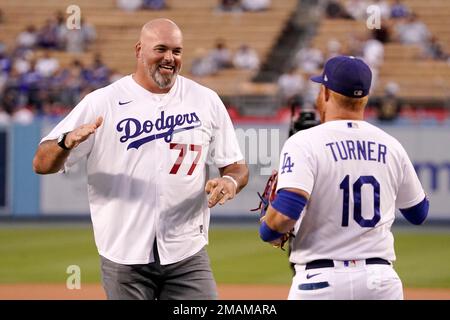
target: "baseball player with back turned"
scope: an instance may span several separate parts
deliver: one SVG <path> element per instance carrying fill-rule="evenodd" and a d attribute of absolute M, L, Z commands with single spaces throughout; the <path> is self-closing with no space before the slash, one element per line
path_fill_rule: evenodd
<path fill-rule="evenodd" d="M 41 141 L 33 161 L 34 170 L 41 174 L 65 171 L 82 158 L 87 158 L 88 195 L 96 245 L 101 258 L 102 280 L 108 299 L 217 299 L 217 291 L 205 246 L 208 242 L 209 208 L 233 198 L 248 182 L 248 169 L 243 159 L 230 118 L 218 95 L 211 90 L 179 75 L 183 47 L 182 34 L 176 23 L 166 19 L 156 19 L 145 24 L 135 47 L 137 66 L 136 72 L 89 94 Z M 219 167 L 220 177 L 207 181 L 206 162 Z"/>
<path fill-rule="evenodd" d="M 280 244 L 285 234 L 293 228 L 295 236 L 292 242 L 291 262 L 295 264 L 296 271 L 289 294 L 289 299 L 403 299 L 402 283 L 392 265 L 395 257 L 391 227 L 395 217 L 395 207 L 399 208 L 404 217 L 413 224 L 422 224 L 428 213 L 429 203 L 409 158 L 401 144 L 393 137 L 363 120 L 364 109 L 367 104 L 372 75 L 370 69 L 363 61 L 353 57 L 339 56 L 328 60 L 321 75 L 310 79 L 321 84 L 321 89 L 316 102 L 322 125 L 298 132 L 287 140 L 281 152 L 277 190 L 276 196 L 269 207 L 260 228 L 260 235 L 262 239 L 276 246 Z"/>

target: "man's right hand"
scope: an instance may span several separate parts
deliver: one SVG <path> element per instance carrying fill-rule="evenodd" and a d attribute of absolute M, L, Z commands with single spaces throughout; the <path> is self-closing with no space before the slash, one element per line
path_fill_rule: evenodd
<path fill-rule="evenodd" d="M 68 133 L 66 137 L 65 144 L 69 149 L 72 149 L 78 146 L 79 144 L 88 139 L 88 137 L 96 131 L 101 125 L 103 121 L 103 117 L 98 117 L 95 122 L 96 123 L 90 124 L 86 124 L 82 125 L 79 127 Z"/>

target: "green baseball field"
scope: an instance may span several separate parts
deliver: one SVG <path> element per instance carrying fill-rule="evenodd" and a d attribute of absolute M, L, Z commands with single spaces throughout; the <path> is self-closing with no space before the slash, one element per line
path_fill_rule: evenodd
<path fill-rule="evenodd" d="M 91 299 L 100 299 L 104 298 L 100 283 L 99 258 L 95 247 L 91 225 L 85 224 L 60 226 L 16 225 L 0 228 L 0 299 L 64 299 L 68 298 Z M 210 243 L 208 247 L 214 273 L 219 286 L 219 297 L 226 299 L 284 299 L 290 286 L 291 276 L 286 253 L 261 242 L 258 237 L 257 227 L 226 227 L 213 225 L 210 230 Z M 406 298 L 422 299 L 420 298 L 450 299 L 450 229 L 406 229 L 394 230 L 397 259 L 395 267 L 401 278 L 406 289 Z M 72 265 L 80 266 L 82 290 L 77 291 L 76 295 L 67 292 L 66 283 L 68 277 L 67 268 Z"/>

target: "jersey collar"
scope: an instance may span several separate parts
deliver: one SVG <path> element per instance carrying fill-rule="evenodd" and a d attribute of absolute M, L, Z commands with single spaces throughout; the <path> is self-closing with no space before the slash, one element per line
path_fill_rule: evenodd
<path fill-rule="evenodd" d="M 155 103 L 156 104 L 161 108 L 166 106 L 170 104 L 173 100 L 179 90 L 180 75 L 177 75 L 176 79 L 174 84 L 167 94 L 165 95 L 163 99 L 158 98 L 157 94 L 155 94 L 151 92 L 143 87 L 133 79 L 132 75 L 128 75 L 132 87 L 142 95 L 145 99 L 149 99 Z"/>

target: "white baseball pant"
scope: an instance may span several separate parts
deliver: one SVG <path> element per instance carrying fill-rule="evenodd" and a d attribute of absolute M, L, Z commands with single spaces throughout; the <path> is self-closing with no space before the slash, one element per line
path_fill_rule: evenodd
<path fill-rule="evenodd" d="M 310 269 L 306 270 L 304 265 L 295 265 L 296 275 L 294 276 L 288 298 L 290 300 L 403 300 L 403 294 L 402 282 L 392 265 L 380 264 L 366 264 L 366 260 L 352 260 L 350 261 L 334 261 L 334 267 L 330 267 Z"/>

